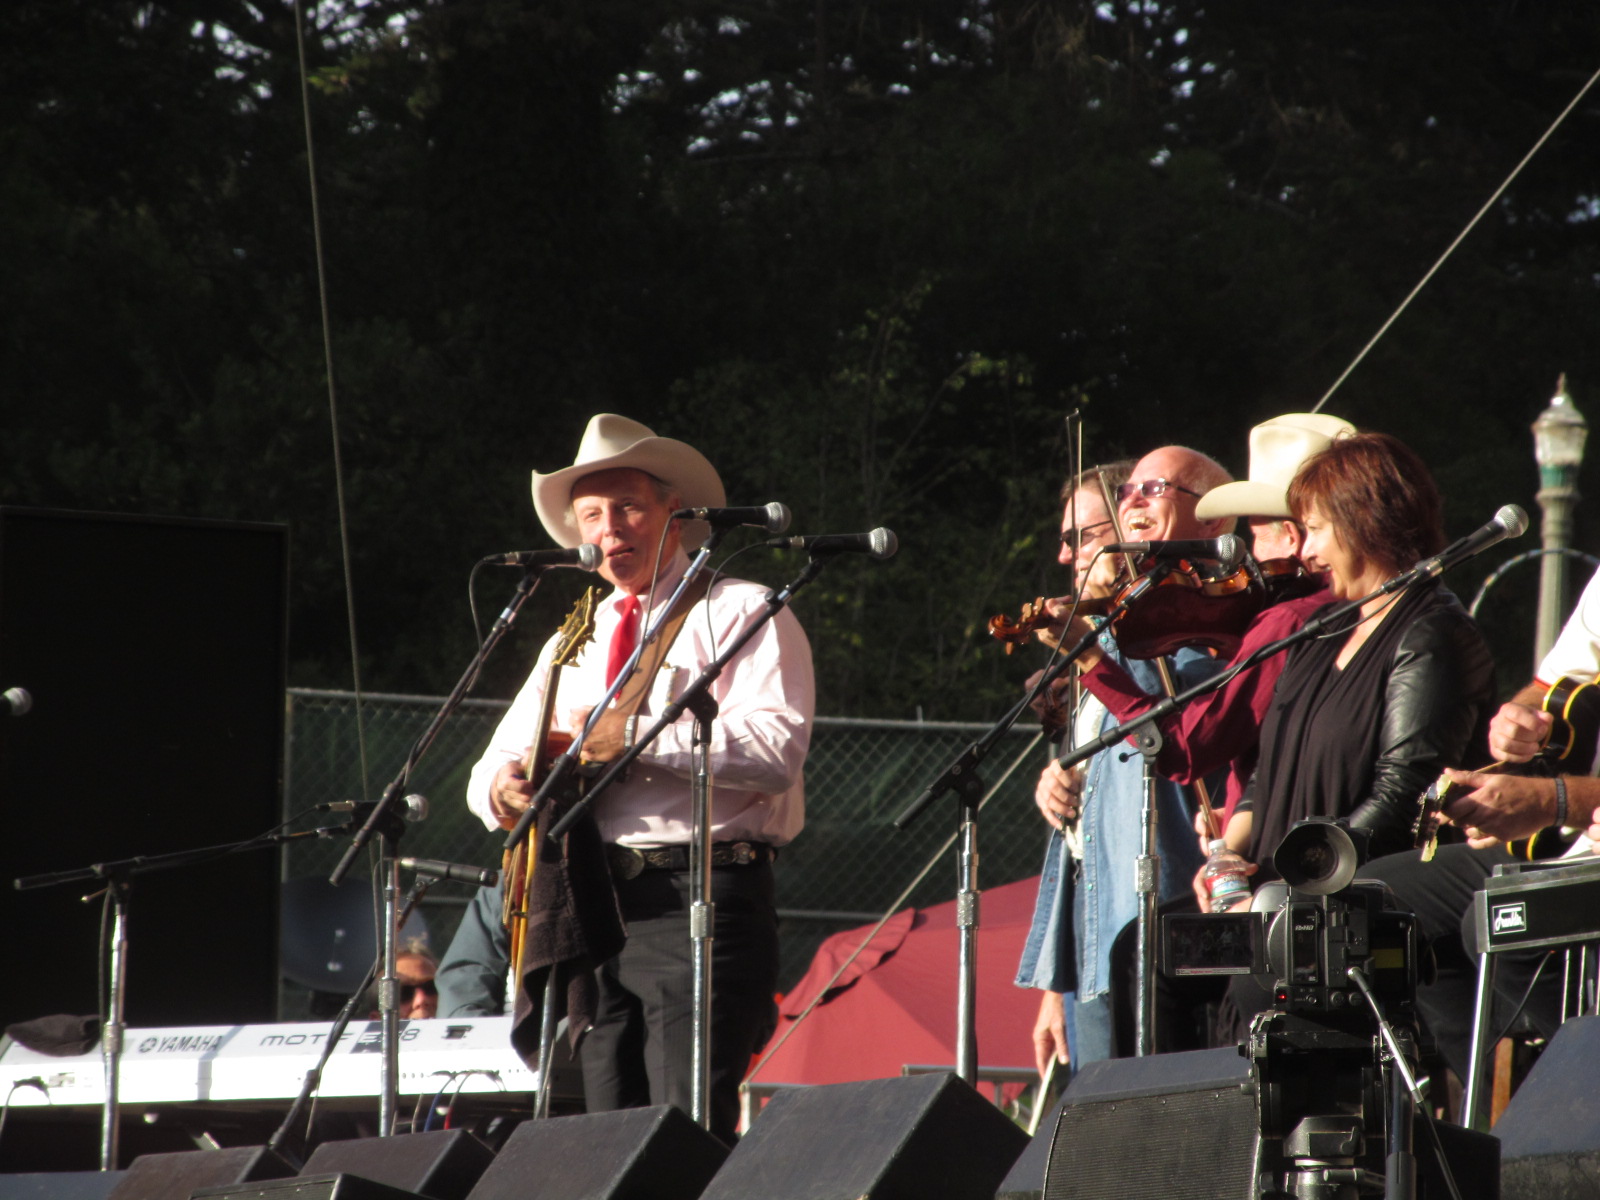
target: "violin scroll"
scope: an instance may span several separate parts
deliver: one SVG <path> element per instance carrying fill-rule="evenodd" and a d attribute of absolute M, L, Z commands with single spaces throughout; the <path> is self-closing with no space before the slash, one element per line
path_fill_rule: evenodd
<path fill-rule="evenodd" d="M 1023 603 L 1018 619 L 1013 622 L 1003 613 L 989 618 L 988 627 L 991 636 L 1003 643 L 1005 654 L 1011 654 L 1017 646 L 1026 642 L 1035 631 L 1050 624 L 1052 619 L 1044 597 L 1037 597 L 1032 601 Z"/>

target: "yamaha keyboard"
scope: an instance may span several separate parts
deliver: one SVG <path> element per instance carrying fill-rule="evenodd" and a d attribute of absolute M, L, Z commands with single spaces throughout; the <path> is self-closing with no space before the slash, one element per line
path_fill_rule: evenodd
<path fill-rule="evenodd" d="M 146 1105 L 214 1102 L 237 1108 L 283 1107 L 299 1095 L 307 1071 L 315 1065 L 330 1033 L 328 1022 L 127 1029 L 118 1080 L 121 1104 Z M 398 1093 L 403 1096 L 499 1095 L 509 1104 L 525 1106 L 537 1088 L 537 1076 L 510 1047 L 510 1016 L 411 1020 L 401 1022 Z M 47 1106 L 102 1106 L 106 1100 L 105 1073 L 99 1049 L 72 1058 L 44 1055 L 4 1038 L 0 1044 L 0 1089 L 9 1093 L 12 1108 Z M 345 1098 L 373 1100 L 379 1095 L 382 1058 L 379 1021 L 352 1022 L 327 1064 L 317 1094 L 324 1101 Z"/>

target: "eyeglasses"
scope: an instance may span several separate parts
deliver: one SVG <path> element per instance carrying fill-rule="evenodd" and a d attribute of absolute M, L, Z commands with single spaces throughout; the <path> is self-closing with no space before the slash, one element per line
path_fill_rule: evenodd
<path fill-rule="evenodd" d="M 1083 543 L 1088 543 L 1101 537 L 1114 526 L 1114 522 L 1110 520 L 1104 521 L 1078 527 L 1077 532 Z M 1060 543 L 1065 546 L 1073 546 L 1074 531 L 1069 528 L 1060 533 Z"/>
<path fill-rule="evenodd" d="M 1138 483 L 1128 482 L 1119 485 L 1116 491 L 1116 497 L 1119 504 L 1123 503 L 1138 493 L 1147 499 L 1162 497 L 1169 491 L 1176 491 L 1198 498 L 1201 494 L 1164 478 L 1157 478 L 1143 481 Z"/>
<path fill-rule="evenodd" d="M 437 996 L 437 988 L 435 982 L 430 980 L 417 984 L 402 983 L 399 988 L 401 1005 L 409 1005 L 415 998 L 418 992 L 431 996 Z"/>

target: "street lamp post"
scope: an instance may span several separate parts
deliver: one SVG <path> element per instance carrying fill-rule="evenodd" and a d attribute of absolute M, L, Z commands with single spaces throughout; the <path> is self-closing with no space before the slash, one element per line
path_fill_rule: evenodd
<path fill-rule="evenodd" d="M 1546 552 L 1542 557 L 1536 628 L 1535 669 L 1558 636 L 1565 614 L 1567 559 L 1563 552 L 1571 541 L 1573 511 L 1579 498 L 1576 482 L 1587 435 L 1587 423 L 1573 404 L 1562 373 L 1550 403 L 1532 425 L 1541 486 L 1536 498 L 1542 509 L 1542 544 Z"/>

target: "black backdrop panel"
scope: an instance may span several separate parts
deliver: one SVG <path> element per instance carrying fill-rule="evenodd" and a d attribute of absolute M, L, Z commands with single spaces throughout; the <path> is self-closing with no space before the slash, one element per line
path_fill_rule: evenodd
<path fill-rule="evenodd" d="M 100 904 L 80 902 L 92 884 L 17 892 L 12 879 L 113 860 L 225 843 L 261 833 L 276 823 L 280 802 L 286 647 L 287 530 L 279 526 L 0 508 L 0 690 L 21 685 L 34 696 L 30 714 L 0 719 L 0 920 L 14 969 L 0 995 L 0 1024 L 57 1012 L 95 1013 Z M 269 850 L 205 865 L 137 876 L 133 887 L 127 1003 L 128 1023 L 145 1026 L 265 1021 L 274 1018 L 277 970 L 277 857 Z"/>

